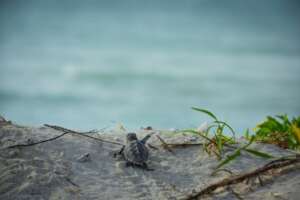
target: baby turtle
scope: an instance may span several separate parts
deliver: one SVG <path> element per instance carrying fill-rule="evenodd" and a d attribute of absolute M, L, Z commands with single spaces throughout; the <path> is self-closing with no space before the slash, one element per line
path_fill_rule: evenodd
<path fill-rule="evenodd" d="M 147 162 L 149 155 L 148 149 L 147 148 L 145 144 L 152 134 L 145 136 L 142 140 L 138 140 L 137 135 L 134 133 L 128 133 L 126 137 L 126 143 L 119 152 L 118 154 L 122 155 L 123 157 L 126 161 L 126 166 L 132 166 L 132 167 L 136 166 L 142 168 L 146 170 L 152 170 L 154 169 L 149 169 L 146 162 Z"/>

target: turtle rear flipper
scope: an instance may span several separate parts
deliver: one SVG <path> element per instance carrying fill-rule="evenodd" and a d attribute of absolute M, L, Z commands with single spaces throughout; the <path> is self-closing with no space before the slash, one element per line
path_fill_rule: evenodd
<path fill-rule="evenodd" d="M 145 163 L 141 164 L 137 164 L 130 162 L 127 161 L 125 166 L 128 167 L 135 167 L 140 168 L 147 171 L 154 171 L 154 169 L 147 167 L 149 166 Z"/>

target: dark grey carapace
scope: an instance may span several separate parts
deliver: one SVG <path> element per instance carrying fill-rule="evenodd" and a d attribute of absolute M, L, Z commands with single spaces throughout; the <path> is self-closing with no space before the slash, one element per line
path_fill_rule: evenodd
<path fill-rule="evenodd" d="M 145 169 L 150 170 L 148 167 L 146 162 L 147 162 L 149 156 L 149 152 L 145 144 L 146 144 L 147 140 L 151 137 L 152 134 L 150 134 L 146 136 L 141 140 L 138 140 L 137 135 L 134 133 L 128 133 L 126 136 L 126 143 L 124 147 L 120 150 L 119 154 L 123 155 L 123 156 L 127 163 L 127 166 L 135 166 L 140 167 Z"/>

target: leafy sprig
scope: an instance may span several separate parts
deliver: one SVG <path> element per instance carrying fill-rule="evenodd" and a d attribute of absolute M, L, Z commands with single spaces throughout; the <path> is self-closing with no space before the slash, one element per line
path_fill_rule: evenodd
<path fill-rule="evenodd" d="M 274 117 L 268 116 L 265 121 L 261 123 L 254 129 L 255 133 L 255 141 L 264 143 L 268 143 L 277 145 L 283 148 L 286 148 L 296 150 L 300 150 L 300 116 L 291 120 L 290 121 L 288 117 L 285 113 L 285 115 L 278 115 Z"/>
<path fill-rule="evenodd" d="M 203 113 L 211 117 L 213 121 L 209 127 L 203 132 L 191 129 L 186 130 L 184 131 L 196 134 L 203 138 L 206 141 L 203 146 L 204 147 L 204 151 L 208 153 L 209 155 L 214 154 L 220 160 L 221 160 L 216 169 L 218 169 L 229 163 L 233 161 L 241 155 L 241 150 L 251 154 L 259 157 L 268 159 L 275 157 L 270 154 L 249 148 L 249 147 L 256 139 L 255 135 L 250 137 L 249 130 L 246 132 L 249 142 L 246 144 L 240 147 L 239 141 L 237 141 L 235 136 L 236 134 L 233 128 L 227 123 L 218 119 L 215 114 L 208 110 L 196 107 L 192 107 L 193 110 Z M 225 147 L 236 150 L 225 158 L 223 157 Z M 229 136 L 224 132 L 229 130 L 232 136 Z"/>

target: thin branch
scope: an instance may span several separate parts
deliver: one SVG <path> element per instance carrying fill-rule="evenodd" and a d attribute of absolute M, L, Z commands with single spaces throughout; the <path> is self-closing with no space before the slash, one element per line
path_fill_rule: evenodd
<path fill-rule="evenodd" d="M 196 146 L 203 145 L 203 143 L 168 143 L 163 140 L 159 135 L 157 135 L 155 136 L 159 139 L 162 144 L 163 148 L 172 153 L 174 153 L 172 149 L 173 148 L 182 148 L 192 146 Z"/>
<path fill-rule="evenodd" d="M 275 169 L 276 169 L 292 165 L 300 162 L 300 157 L 296 156 L 296 158 L 286 160 L 280 159 L 281 160 L 280 162 L 276 162 L 272 161 L 264 166 L 250 172 L 232 177 L 233 178 L 227 178 L 220 181 L 216 183 L 210 185 L 199 192 L 195 194 L 192 194 L 182 200 L 188 200 L 197 199 L 204 195 L 209 194 L 218 188 L 235 184 L 239 183 L 247 179 L 258 176 L 270 170 Z"/>
<path fill-rule="evenodd" d="M 65 180 L 74 186 L 80 188 L 80 186 L 72 181 L 69 177 L 65 177 Z"/>
<path fill-rule="evenodd" d="M 162 147 L 168 151 L 172 153 L 175 153 L 173 151 L 163 139 L 158 135 L 155 136 L 160 140 L 161 144 L 162 142 Z"/>
<path fill-rule="evenodd" d="M 275 160 L 273 160 L 266 164 L 265 166 L 274 165 L 274 164 L 290 160 L 294 158 L 295 157 L 288 156 L 284 156 L 286 157 L 281 157 Z M 300 157 L 297 153 L 296 155 L 296 159 L 297 157 L 299 160 Z"/>
<path fill-rule="evenodd" d="M 215 170 L 211 175 L 213 176 L 217 174 L 218 172 L 223 171 L 228 173 L 232 175 L 235 174 L 233 172 L 228 169 L 222 168 Z"/>
<path fill-rule="evenodd" d="M 65 128 L 60 126 L 54 125 L 44 124 L 44 126 L 49 127 L 53 129 L 65 132 L 76 133 L 84 134 L 95 133 L 98 131 L 94 130 L 93 130 L 85 132 L 81 132 Z"/>
<path fill-rule="evenodd" d="M 88 132 L 79 132 L 72 130 L 64 128 L 59 126 L 44 124 L 44 126 L 60 131 L 68 131 L 68 133 L 69 133 L 80 136 L 89 138 L 95 140 L 102 142 L 107 143 L 118 145 L 124 146 L 124 144 L 114 141 L 111 141 L 99 138 L 94 137 L 87 135 L 84 134 L 89 133 L 94 133 L 90 131 Z"/>
<path fill-rule="evenodd" d="M 32 143 L 26 144 L 18 144 L 7 147 L 8 148 L 24 147 L 28 146 L 32 146 L 38 144 L 44 143 L 46 142 L 55 140 L 69 133 L 70 132 L 64 132 L 63 134 L 56 136 L 55 137 L 40 141 Z"/>
<path fill-rule="evenodd" d="M 150 144 L 147 144 L 148 147 L 155 150 L 159 150 L 157 147 Z"/>
<path fill-rule="evenodd" d="M 178 148 L 182 147 L 185 148 L 183 147 L 196 146 L 203 145 L 203 143 L 165 143 L 171 148 L 175 148 L 179 147 Z"/>

